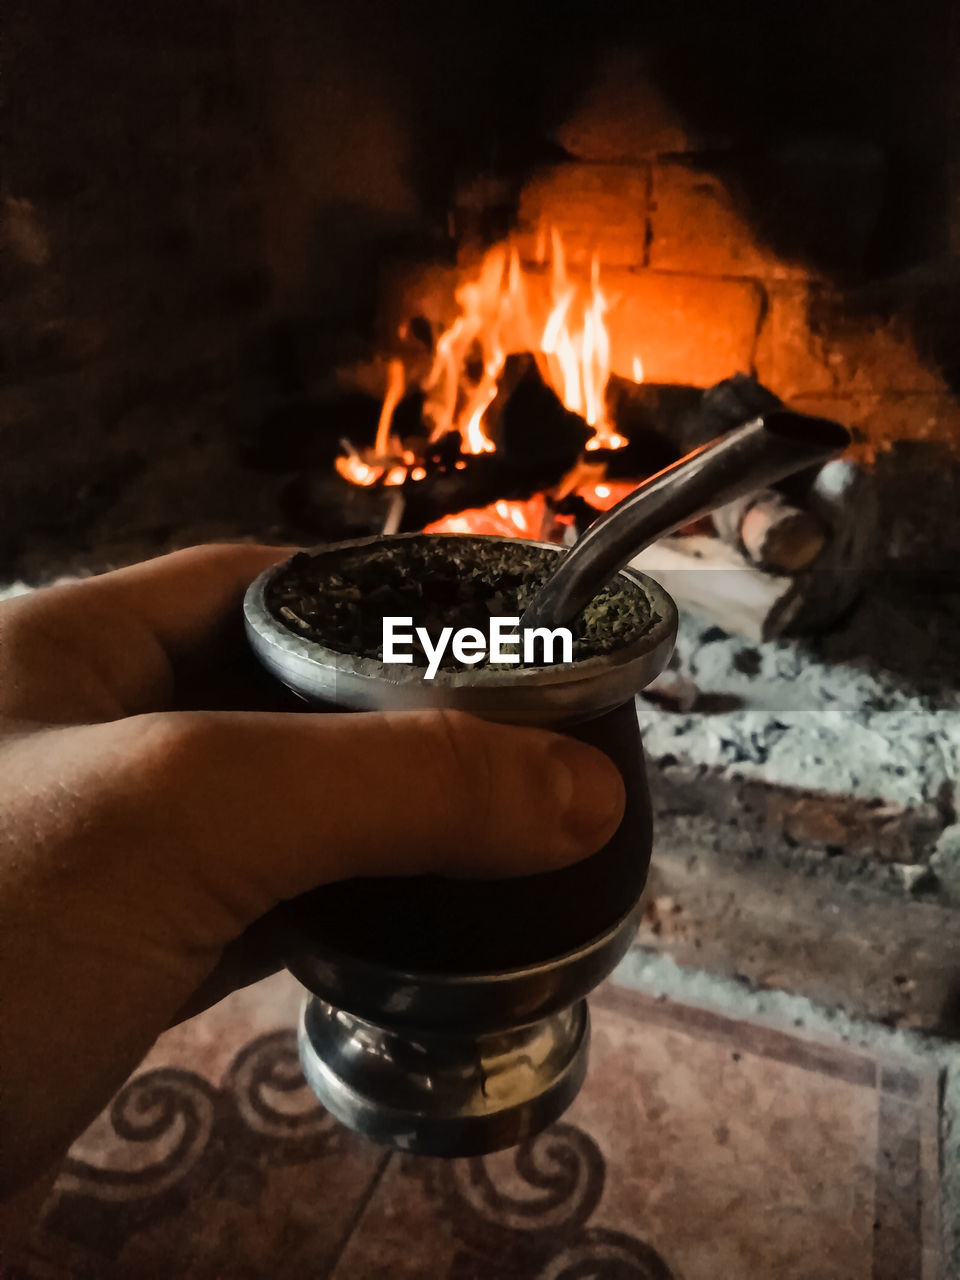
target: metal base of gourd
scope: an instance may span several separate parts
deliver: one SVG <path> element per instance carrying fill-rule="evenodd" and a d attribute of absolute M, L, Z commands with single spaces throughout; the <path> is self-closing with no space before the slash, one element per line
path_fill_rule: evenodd
<path fill-rule="evenodd" d="M 541 1130 L 562 1115 L 582 1086 L 588 1061 L 589 1015 L 585 999 L 530 1025 L 483 1035 L 396 1032 L 348 1014 L 313 995 L 303 1005 L 299 1033 L 300 1058 L 306 1080 L 328 1111 L 352 1129 L 376 1141 L 416 1154 L 452 1157 L 479 1155 L 511 1147 Z"/>

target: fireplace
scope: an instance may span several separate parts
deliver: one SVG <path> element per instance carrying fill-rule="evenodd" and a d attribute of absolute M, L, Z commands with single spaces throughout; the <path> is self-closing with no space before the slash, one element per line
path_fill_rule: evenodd
<path fill-rule="evenodd" d="M 58 0 L 11 6 L 3 49 L 3 470 L 0 476 L 0 574 L 9 585 L 99 569 L 196 540 L 240 536 L 308 543 L 458 519 L 569 542 L 595 512 L 711 430 L 776 399 L 849 426 L 856 445 L 837 468 L 649 551 L 686 608 L 677 660 L 643 705 L 660 829 L 657 886 L 641 941 L 679 958 L 930 1028 L 950 1025 L 953 1002 L 947 922 L 960 893 L 956 800 L 960 408 L 956 395 L 960 230 L 956 19 L 952 6 L 704 4 L 625 14 L 619 5 L 493 4 L 466 19 L 455 7 L 215 0 L 142 12 L 109 0 L 91 17 Z M 833 939 L 824 914 L 839 909 L 852 922 L 850 938 Z M 787 531 L 788 560 L 770 561 L 769 530 Z"/>

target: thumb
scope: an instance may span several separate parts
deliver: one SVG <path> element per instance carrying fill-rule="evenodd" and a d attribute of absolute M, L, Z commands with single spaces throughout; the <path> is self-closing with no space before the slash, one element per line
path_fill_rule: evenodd
<path fill-rule="evenodd" d="M 624 785 L 616 768 L 602 752 L 556 732 L 492 724 L 456 711 L 319 715 L 231 713 L 146 716 L 140 757 L 149 775 L 140 787 L 154 841 L 162 844 L 165 867 L 175 860 L 231 908 L 233 933 L 277 903 L 326 882 L 353 876 L 421 874 L 492 877 L 522 875 L 554 869 L 598 851 L 616 831 L 624 810 Z"/>

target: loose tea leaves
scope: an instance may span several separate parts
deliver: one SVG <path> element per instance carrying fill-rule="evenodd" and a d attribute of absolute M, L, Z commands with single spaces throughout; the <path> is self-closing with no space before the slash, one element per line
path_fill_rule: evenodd
<path fill-rule="evenodd" d="M 535 545 L 466 537 L 426 536 L 374 543 L 368 546 L 298 554 L 268 586 L 267 605 L 280 622 L 296 634 L 340 652 L 382 660 L 383 617 L 409 617 L 436 642 L 443 628 L 476 628 L 487 633 L 491 617 L 519 617 L 556 564 L 556 554 Z M 638 587 L 616 584 L 604 588 L 571 623 L 574 661 L 609 653 L 635 640 L 657 621 L 647 595 Z M 442 665 L 446 669 L 469 669 L 448 653 Z M 425 659 L 414 649 L 414 664 L 425 665 Z"/>

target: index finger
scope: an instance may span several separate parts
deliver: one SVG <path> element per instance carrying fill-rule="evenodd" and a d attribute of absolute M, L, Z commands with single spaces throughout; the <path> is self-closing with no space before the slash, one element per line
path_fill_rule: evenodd
<path fill-rule="evenodd" d="M 167 705 L 173 685 L 175 665 L 216 645 L 227 627 L 233 627 L 245 589 L 263 569 L 293 553 L 290 547 L 218 544 L 191 548 L 75 583 L 49 587 L 4 603 L 0 610 L 0 715 L 10 720 L 60 724 L 107 720 Z"/>
<path fill-rule="evenodd" d="M 138 617 L 173 659 L 202 647 L 216 633 L 225 618 L 239 605 L 250 582 L 269 566 L 292 555 L 298 548 L 235 544 L 211 544 L 178 551 L 93 578 L 77 585 L 109 608 Z"/>

